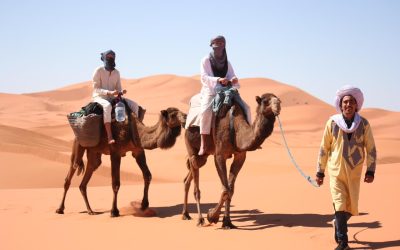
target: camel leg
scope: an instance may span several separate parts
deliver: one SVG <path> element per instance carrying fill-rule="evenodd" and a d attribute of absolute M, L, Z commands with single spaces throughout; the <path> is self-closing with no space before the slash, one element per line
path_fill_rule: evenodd
<path fill-rule="evenodd" d="M 142 172 L 143 177 L 144 181 L 144 190 L 143 197 L 141 205 L 141 210 L 143 211 L 149 207 L 148 193 L 150 184 L 151 183 L 152 175 L 147 165 L 146 160 L 145 151 L 143 150 L 136 155 L 132 155 L 135 157 L 136 161 Z"/>
<path fill-rule="evenodd" d="M 194 180 L 194 195 L 196 202 L 198 215 L 198 219 L 197 226 L 201 226 L 204 225 L 204 219 L 201 212 L 201 205 L 200 201 L 201 197 L 201 193 L 199 185 L 199 169 L 206 163 L 208 155 L 200 156 L 192 155 L 189 159 L 191 175 Z"/>
<path fill-rule="evenodd" d="M 72 162 L 68 173 L 66 179 L 65 177 L 64 190 L 63 197 L 61 203 L 59 207 L 56 211 L 56 213 L 60 214 L 64 214 L 65 205 L 64 207 L 67 192 L 68 192 L 71 182 L 71 181 L 76 170 L 76 167 L 75 169 Z"/>
<path fill-rule="evenodd" d="M 184 180 L 184 199 L 182 215 L 182 219 L 185 220 L 190 220 L 192 219 L 189 214 L 188 211 L 187 207 L 188 199 L 188 195 L 190 188 L 191 182 L 193 179 L 192 172 L 191 172 L 189 159 L 187 159 L 187 165 L 189 165 L 189 170 L 187 175 Z"/>
<path fill-rule="evenodd" d="M 87 185 L 91 178 L 93 173 L 101 163 L 101 154 L 99 154 L 90 150 L 87 150 L 87 157 L 88 161 L 87 164 L 87 168 L 84 175 L 80 185 L 79 188 L 84 199 L 87 209 L 87 211 L 89 215 L 93 215 L 98 214 L 93 211 L 90 206 L 87 195 Z"/>
<path fill-rule="evenodd" d="M 201 207 L 200 203 L 201 193 L 199 185 L 199 169 L 197 165 L 192 163 L 191 171 L 192 177 L 194 180 L 194 195 L 196 202 L 198 215 L 198 219 L 197 226 L 202 226 L 204 223 L 204 219 L 201 212 Z M 191 160 L 195 161 L 196 160 L 192 158 Z"/>
<path fill-rule="evenodd" d="M 236 228 L 236 226 L 232 224 L 230 216 L 230 206 L 231 202 L 234 192 L 234 187 L 237 176 L 243 165 L 246 158 L 246 152 L 242 152 L 234 154 L 234 159 L 231 165 L 228 183 L 229 187 L 229 195 L 225 203 L 225 208 L 223 222 L 222 228 L 229 229 Z"/>
<path fill-rule="evenodd" d="M 221 181 L 223 190 L 221 194 L 221 197 L 219 203 L 213 208 L 208 211 L 207 218 L 210 223 L 217 223 L 219 219 L 219 216 L 221 212 L 221 209 L 227 199 L 228 199 L 229 195 L 229 190 L 227 174 L 226 162 L 226 158 L 225 158 L 221 155 L 215 155 L 214 159 L 218 174 Z"/>
<path fill-rule="evenodd" d="M 70 167 L 69 171 L 65 179 L 63 197 L 61 203 L 59 207 L 56 211 L 56 213 L 60 214 L 64 214 L 65 204 L 66 195 L 69 189 L 71 182 L 72 179 L 77 167 L 78 167 L 83 170 L 84 164 L 82 160 L 82 159 L 84 152 L 84 148 L 80 147 L 77 141 L 75 140 L 72 150 L 71 158 Z"/>
<path fill-rule="evenodd" d="M 121 156 L 115 153 L 111 153 L 110 157 L 111 161 L 111 171 L 112 179 L 113 199 L 111 213 L 111 217 L 117 217 L 120 215 L 119 212 L 117 205 L 117 197 L 120 186 L 120 170 Z"/>

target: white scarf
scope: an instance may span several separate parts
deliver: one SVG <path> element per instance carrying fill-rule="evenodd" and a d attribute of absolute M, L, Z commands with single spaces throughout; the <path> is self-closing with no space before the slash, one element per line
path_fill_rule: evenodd
<path fill-rule="evenodd" d="M 352 133 L 357 129 L 361 122 L 361 118 L 359 114 L 356 111 L 354 119 L 350 128 L 348 128 L 346 123 L 342 114 L 338 114 L 331 116 L 331 118 L 339 127 L 341 129 L 346 133 Z"/>

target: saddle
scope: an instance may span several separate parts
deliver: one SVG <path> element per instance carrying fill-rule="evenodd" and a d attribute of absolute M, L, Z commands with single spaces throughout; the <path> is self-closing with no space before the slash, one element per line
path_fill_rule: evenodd
<path fill-rule="evenodd" d="M 248 124 L 250 119 L 250 114 L 247 113 L 246 105 L 240 96 L 238 90 L 230 86 L 219 86 L 217 89 L 217 93 L 213 100 L 211 104 L 214 116 L 215 117 L 224 117 L 230 110 L 230 124 L 229 129 L 231 145 L 235 145 L 235 133 L 233 125 L 233 116 L 232 114 L 233 110 L 232 108 L 234 103 L 237 103 L 243 111 L 247 117 Z M 192 127 L 200 127 L 201 99 L 200 93 L 193 96 L 190 100 L 190 106 L 185 126 L 185 129 L 188 129 Z M 205 144 L 209 145 L 213 145 L 212 133 L 205 137 Z M 209 148 L 213 148 L 210 146 L 206 147 Z"/>
<path fill-rule="evenodd" d="M 216 95 L 211 103 L 213 112 L 220 117 L 225 115 L 227 111 L 231 108 L 235 101 L 242 109 L 246 113 L 245 105 L 238 92 L 237 89 L 230 87 L 220 87 L 217 91 Z M 191 98 L 189 104 L 190 108 L 189 109 L 185 126 L 185 129 L 188 129 L 190 127 L 200 127 L 200 122 L 201 104 L 201 95 L 202 94 L 198 93 Z"/>

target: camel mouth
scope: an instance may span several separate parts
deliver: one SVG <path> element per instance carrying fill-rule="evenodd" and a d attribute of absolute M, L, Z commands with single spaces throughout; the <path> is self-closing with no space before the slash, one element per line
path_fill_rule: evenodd
<path fill-rule="evenodd" d="M 281 112 L 280 108 L 278 109 L 273 109 L 272 112 L 273 112 L 275 116 L 279 116 L 280 114 L 280 110 Z"/>
<path fill-rule="evenodd" d="M 186 123 L 187 118 L 187 114 L 182 112 L 179 117 L 180 125 L 181 126 L 184 128 Z"/>
<path fill-rule="evenodd" d="M 272 100 L 270 102 L 272 111 L 276 117 L 277 116 L 280 114 L 281 108 L 281 100 L 279 98 L 275 97 L 270 99 Z"/>

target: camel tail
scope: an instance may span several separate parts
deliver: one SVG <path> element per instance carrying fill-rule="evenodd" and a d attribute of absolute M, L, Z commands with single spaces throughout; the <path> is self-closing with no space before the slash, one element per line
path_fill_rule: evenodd
<path fill-rule="evenodd" d="M 81 146 L 80 146 L 79 142 L 75 139 L 73 143 L 73 146 L 71 158 L 71 166 L 76 169 L 77 169 L 77 176 L 78 176 L 85 171 L 85 165 L 83 161 L 83 157 L 85 150 L 86 149 Z"/>

